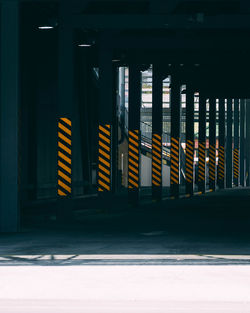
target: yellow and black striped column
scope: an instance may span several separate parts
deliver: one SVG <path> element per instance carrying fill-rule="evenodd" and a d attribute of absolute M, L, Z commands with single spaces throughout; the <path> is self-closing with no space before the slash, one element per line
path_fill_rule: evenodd
<path fill-rule="evenodd" d="M 190 195 L 193 195 L 193 175 L 194 157 L 194 141 L 190 140 L 187 140 L 186 145 L 186 193 Z"/>
<path fill-rule="evenodd" d="M 140 147 L 141 143 L 140 138 L 140 119 L 141 97 L 141 75 L 140 66 L 136 64 L 129 66 L 129 105 L 128 138 L 129 142 L 128 143 L 128 192 L 129 202 L 133 205 L 137 205 L 139 201 L 140 179 Z"/>
<path fill-rule="evenodd" d="M 139 130 L 130 130 L 129 133 L 129 142 L 128 153 L 129 151 L 128 158 L 128 188 L 132 191 L 138 192 L 139 188 L 140 177 L 139 176 L 139 165 L 140 157 L 139 153 L 140 143 L 140 136 Z"/>
<path fill-rule="evenodd" d="M 234 182 L 235 186 L 238 186 L 239 176 L 239 149 L 235 148 L 233 151 L 233 174 Z"/>
<path fill-rule="evenodd" d="M 225 147 L 225 99 L 219 99 L 219 142 L 218 161 L 218 184 L 219 188 L 223 189 L 225 186 L 225 150 L 224 145 Z"/>
<path fill-rule="evenodd" d="M 58 122 L 58 188 L 57 190 L 58 196 L 63 197 L 70 196 L 72 193 L 72 133 L 71 126 L 72 128 L 71 120 L 67 118 L 60 118 Z"/>
<path fill-rule="evenodd" d="M 210 98 L 209 101 L 209 185 L 210 189 L 215 190 L 216 182 L 216 99 L 214 98 Z"/>
<path fill-rule="evenodd" d="M 234 141 L 233 160 L 233 177 L 234 185 L 237 186 L 239 185 L 239 99 L 234 99 Z"/>
<path fill-rule="evenodd" d="M 218 184 L 220 188 L 224 188 L 225 172 L 225 151 L 224 146 L 220 145 L 219 147 L 218 160 Z"/>
<path fill-rule="evenodd" d="M 171 195 L 177 197 L 178 197 L 179 193 L 179 172 L 180 174 L 179 165 L 179 138 L 177 138 L 171 137 L 171 143 L 170 162 L 170 181 Z"/>
<path fill-rule="evenodd" d="M 112 188 L 111 187 L 111 133 L 111 125 L 107 124 L 103 125 L 99 125 L 98 136 L 98 173 L 97 184 L 98 192 L 101 193 L 106 192 L 110 192 Z"/>
<path fill-rule="evenodd" d="M 162 177 L 162 138 L 160 135 L 156 134 L 152 134 L 152 184 L 153 198 L 157 200 L 159 200 L 161 197 Z"/>
<path fill-rule="evenodd" d="M 194 162 L 194 90 L 191 85 L 187 85 L 186 100 L 186 165 L 185 163 L 186 171 L 186 194 L 191 195 L 189 196 L 193 195 L 193 184 L 194 180 L 193 176 Z"/>
<path fill-rule="evenodd" d="M 162 194 L 162 122 L 163 116 L 162 112 L 163 90 L 163 78 L 161 70 L 163 68 L 158 64 L 153 64 L 153 75 L 152 98 L 152 198 L 155 200 L 161 200 Z"/>
<path fill-rule="evenodd" d="M 175 197 L 179 197 L 179 184 L 180 164 L 179 159 L 180 151 L 180 116 L 181 94 L 181 85 L 179 80 L 177 76 L 173 75 L 171 77 L 170 104 L 171 108 L 171 137 L 170 160 L 170 192 L 171 196 Z"/>
<path fill-rule="evenodd" d="M 203 193 L 205 193 L 206 187 L 206 98 L 202 95 L 200 93 L 199 98 L 199 133 L 198 154 L 198 190 Z"/>

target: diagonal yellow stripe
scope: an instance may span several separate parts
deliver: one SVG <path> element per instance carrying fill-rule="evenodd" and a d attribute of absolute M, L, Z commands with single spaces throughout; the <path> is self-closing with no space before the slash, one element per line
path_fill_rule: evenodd
<path fill-rule="evenodd" d="M 110 131 L 106 130 L 103 126 L 99 125 L 99 130 L 103 132 L 109 137 L 110 137 Z"/>
<path fill-rule="evenodd" d="M 106 190 L 110 190 L 110 187 L 106 184 L 103 182 L 101 181 L 103 180 L 98 179 L 98 181 L 99 185 L 100 185 L 106 189 Z"/>
<path fill-rule="evenodd" d="M 70 168 L 63 163 L 59 160 L 58 161 L 58 166 L 62 168 L 70 174 L 71 174 L 71 168 Z"/>
<path fill-rule="evenodd" d="M 63 121 L 70 126 L 72 125 L 71 121 L 67 118 L 61 118 L 59 119 Z"/>
<path fill-rule="evenodd" d="M 71 159 L 69 158 L 59 151 L 58 152 L 58 156 L 68 163 L 71 164 Z"/>
<path fill-rule="evenodd" d="M 71 155 L 71 149 L 68 148 L 60 142 L 58 142 L 58 146 L 66 152 Z"/>
<path fill-rule="evenodd" d="M 58 137 L 62 139 L 62 140 L 66 142 L 70 145 L 71 145 L 71 140 L 69 139 L 61 133 L 59 131 L 58 133 Z"/>
<path fill-rule="evenodd" d="M 62 124 L 59 122 L 58 124 L 59 128 L 69 135 L 71 136 L 71 130 L 67 128 Z"/>
<path fill-rule="evenodd" d="M 69 177 L 59 170 L 58 171 L 58 176 L 62 177 L 64 179 L 69 183 L 71 183 L 71 178 Z"/>
<path fill-rule="evenodd" d="M 105 141 L 109 144 L 110 144 L 110 139 L 104 136 L 100 133 L 99 134 L 99 138 L 103 139 Z"/>
<path fill-rule="evenodd" d="M 71 193 L 71 188 L 65 184 L 59 179 L 58 181 L 58 185 L 59 185 L 70 193 Z"/>
<path fill-rule="evenodd" d="M 99 145 L 108 151 L 110 151 L 110 147 L 108 146 L 103 143 L 101 143 L 103 142 L 99 140 Z"/>

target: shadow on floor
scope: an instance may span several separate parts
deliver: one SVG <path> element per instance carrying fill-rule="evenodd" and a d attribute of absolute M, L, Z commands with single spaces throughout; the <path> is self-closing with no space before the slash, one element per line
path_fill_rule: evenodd
<path fill-rule="evenodd" d="M 36 219 L 32 218 L 27 219 L 21 232 L 14 234 L 0 234 L 0 265 L 55 265 L 59 266 L 76 265 L 170 265 L 174 264 L 203 265 L 209 264 L 214 265 L 237 264 L 250 265 L 250 188 L 221 191 L 188 199 L 169 200 L 158 203 L 146 203 L 138 207 L 129 207 L 120 199 L 99 201 L 97 198 L 88 204 L 78 201 L 77 205 L 70 203 L 66 203 L 67 207 L 72 206 L 71 214 L 58 221 L 55 212 L 50 215 L 46 214 Z M 65 203 L 59 203 L 58 211 Z"/>

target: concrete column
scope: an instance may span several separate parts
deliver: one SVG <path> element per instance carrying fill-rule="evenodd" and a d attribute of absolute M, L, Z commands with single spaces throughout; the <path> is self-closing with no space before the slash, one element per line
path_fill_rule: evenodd
<path fill-rule="evenodd" d="M 139 200 L 140 178 L 140 147 L 141 143 L 140 124 L 141 95 L 141 73 L 139 65 L 131 65 L 129 68 L 129 146 L 128 150 L 129 154 L 128 163 L 128 181 L 129 203 L 137 204 Z"/>
<path fill-rule="evenodd" d="M 99 136 L 98 143 L 99 143 L 98 154 L 98 179 L 97 183 L 99 195 L 109 195 L 112 191 L 113 187 L 112 178 L 113 157 L 112 150 L 113 152 L 112 139 L 112 134 L 114 130 L 113 120 L 114 86 L 114 76 L 112 61 L 112 50 L 109 48 L 111 43 L 108 34 L 102 34 L 99 44 L 99 84 L 100 88 L 99 99 L 99 128 L 98 132 Z M 113 166 L 116 166 L 115 162 Z"/>
<path fill-rule="evenodd" d="M 18 116 L 20 107 L 19 86 L 19 6 L 18 1 L 1 1 L 1 79 L 0 128 L 0 179 L 0 232 L 14 232 L 18 230 L 19 226 L 19 194 L 18 189 L 19 173 L 18 158 L 19 154 L 18 145 Z"/>
<path fill-rule="evenodd" d="M 226 122 L 227 126 L 226 143 L 226 187 L 228 188 L 232 188 L 232 121 L 233 123 L 232 116 L 232 99 L 227 99 L 227 118 Z"/>
<path fill-rule="evenodd" d="M 206 187 L 206 98 L 201 94 L 200 93 L 199 100 L 199 136 L 198 157 L 198 188 L 200 192 L 205 193 Z"/>
<path fill-rule="evenodd" d="M 210 98 L 209 101 L 209 185 L 210 189 L 215 190 L 216 182 L 216 99 L 214 98 Z"/>
<path fill-rule="evenodd" d="M 163 85 L 162 77 L 161 75 L 160 66 L 154 64 L 153 68 L 153 72 L 152 103 L 152 195 L 153 199 L 157 200 L 161 200 L 162 194 L 162 121 L 163 117 L 162 112 L 163 112 L 162 107 Z"/>
<path fill-rule="evenodd" d="M 219 99 L 219 145 L 218 164 L 218 182 L 219 188 L 224 189 L 225 185 L 225 99 Z"/>
<path fill-rule="evenodd" d="M 194 92 L 193 87 L 187 84 L 186 99 L 186 193 L 190 195 L 193 195 L 194 175 Z"/>
<path fill-rule="evenodd" d="M 180 90 L 181 85 L 178 76 L 172 75 L 171 80 L 170 100 L 171 116 L 171 140 L 170 163 L 171 161 L 170 170 L 170 192 L 171 196 L 175 197 L 179 197 L 179 191 L 180 169 L 180 117 L 181 95 L 181 88 Z"/>
<path fill-rule="evenodd" d="M 245 186 L 245 146 L 246 124 L 246 116 L 245 99 L 241 99 L 240 102 L 240 184 L 241 186 Z"/>
<path fill-rule="evenodd" d="M 74 51 L 73 30 L 67 22 L 69 13 L 67 4 L 64 0 L 60 5 L 59 10 L 59 47 L 58 82 L 58 144 L 57 142 L 58 150 L 58 179 L 57 181 L 58 185 L 57 192 L 59 199 L 71 198 L 72 194 L 72 170 L 73 166 L 72 155 L 73 151 L 72 138 L 72 125 L 74 128 L 74 121 L 72 121 L 72 117 L 74 102 Z M 58 213 L 61 218 L 67 218 L 71 207 L 62 205 Z"/>
<path fill-rule="evenodd" d="M 234 141 L 233 160 L 233 177 L 234 185 L 237 186 L 239 185 L 239 99 L 235 99 L 234 102 Z"/>
<path fill-rule="evenodd" d="M 250 101 L 248 98 L 246 101 L 246 186 L 250 187 Z"/>

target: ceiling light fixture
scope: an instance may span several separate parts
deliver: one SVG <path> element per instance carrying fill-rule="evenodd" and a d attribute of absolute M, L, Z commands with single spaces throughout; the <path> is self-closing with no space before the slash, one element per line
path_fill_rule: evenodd
<path fill-rule="evenodd" d="M 48 25 L 41 25 L 43 26 L 38 26 L 38 29 L 41 30 L 50 30 L 54 28 L 54 26 Z"/>
<path fill-rule="evenodd" d="M 84 43 L 86 44 L 80 44 L 77 46 L 82 47 L 91 47 L 91 44 Z"/>

